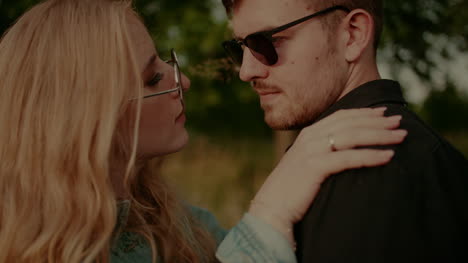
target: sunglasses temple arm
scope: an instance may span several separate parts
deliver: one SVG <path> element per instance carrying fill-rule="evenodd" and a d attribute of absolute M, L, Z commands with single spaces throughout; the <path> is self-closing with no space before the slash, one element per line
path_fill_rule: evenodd
<path fill-rule="evenodd" d="M 334 6 L 318 12 L 287 24 L 266 32 L 265 33 L 269 35 L 272 35 L 280 32 L 296 25 L 313 18 L 335 10 L 342 10 L 347 12 L 351 11 L 347 8 L 343 6 Z"/>

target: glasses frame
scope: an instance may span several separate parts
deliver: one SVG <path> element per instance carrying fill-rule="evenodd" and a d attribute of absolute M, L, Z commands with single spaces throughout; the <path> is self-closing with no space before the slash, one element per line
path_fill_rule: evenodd
<path fill-rule="evenodd" d="M 239 65 L 242 65 L 243 55 L 243 51 L 242 46 L 249 48 L 249 49 L 256 59 L 266 65 L 271 66 L 277 63 L 278 57 L 276 50 L 273 45 L 274 40 L 273 35 L 283 31 L 313 18 L 319 16 L 329 13 L 336 10 L 340 10 L 345 11 L 349 13 L 351 10 L 345 6 L 337 5 L 325 9 L 304 17 L 283 25 L 270 30 L 261 31 L 250 34 L 243 39 L 234 39 L 222 42 L 223 47 L 234 62 Z M 258 53 L 267 59 L 265 55 L 257 51 L 251 49 L 248 45 L 246 39 L 251 38 L 257 36 L 261 36 L 268 40 L 271 43 L 275 53 L 274 63 L 265 63 L 255 56 L 254 52 Z M 232 52 L 227 45 L 233 46 L 242 50 L 242 56 L 238 59 L 232 54 L 236 51 Z"/>
<path fill-rule="evenodd" d="M 178 91 L 179 95 L 179 97 L 182 103 L 184 102 L 183 94 L 184 90 L 183 85 L 181 79 L 181 73 L 179 65 L 179 61 L 176 53 L 174 49 L 172 47 L 171 52 L 171 58 L 170 60 L 166 60 L 165 63 L 173 64 L 174 70 L 174 77 L 176 85 L 176 88 L 171 89 L 154 93 L 147 95 L 143 96 L 143 98 L 148 98 L 165 94 L 171 93 L 177 91 Z"/>

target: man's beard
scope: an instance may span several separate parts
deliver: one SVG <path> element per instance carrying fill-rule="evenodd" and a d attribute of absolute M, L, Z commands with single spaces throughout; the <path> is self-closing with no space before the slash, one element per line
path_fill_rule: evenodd
<path fill-rule="evenodd" d="M 284 112 L 278 116 L 271 118 L 267 118 L 268 114 L 274 114 L 275 105 L 270 105 L 266 106 L 262 105 L 262 109 L 264 110 L 265 117 L 265 121 L 269 127 L 275 130 L 295 130 L 303 128 L 313 123 L 316 118 L 319 114 L 315 114 L 313 110 L 308 109 L 310 105 L 303 105 L 301 109 L 292 110 L 288 113 Z M 260 81 L 255 81 L 250 84 L 254 87 L 259 90 L 277 90 L 282 92 L 281 96 L 285 96 L 283 89 L 276 85 L 272 84 L 268 84 L 264 82 Z"/>
<path fill-rule="evenodd" d="M 337 78 L 338 71 L 336 71 L 333 57 L 335 52 L 331 47 L 327 52 L 326 64 L 322 67 L 327 68 L 320 73 L 316 73 L 321 76 L 315 83 L 309 82 L 311 80 L 307 80 L 301 85 L 310 86 L 309 89 L 313 89 L 312 91 L 306 89 L 302 89 L 303 95 L 309 97 L 309 101 L 303 97 L 299 98 L 295 101 L 291 101 L 284 110 L 289 112 L 279 112 L 275 105 L 262 106 L 265 116 L 265 121 L 269 127 L 275 130 L 296 130 L 301 129 L 310 125 L 317 121 L 321 114 L 337 101 L 344 86 Z M 296 91 L 290 94 L 294 94 L 301 90 L 297 87 L 281 87 L 277 85 L 267 83 L 263 81 L 254 81 L 250 83 L 256 90 L 276 90 L 281 92 L 280 96 L 286 96 L 287 89 L 296 89 Z M 323 90 L 318 96 L 307 95 L 306 92 L 313 92 L 314 89 Z M 299 107 L 293 107 L 294 104 L 299 105 Z"/>
<path fill-rule="evenodd" d="M 278 109 L 276 105 L 261 105 L 265 115 L 264 119 L 269 127 L 275 130 L 297 130 L 306 127 L 315 123 L 322 113 L 326 111 L 338 98 L 339 93 L 341 89 L 341 85 L 337 83 L 320 83 L 318 86 L 331 88 L 328 92 L 319 97 L 310 96 L 308 100 L 306 99 L 294 101 L 286 105 L 284 109 Z M 257 88 L 275 89 L 280 90 L 284 93 L 279 96 L 287 96 L 282 89 L 273 85 L 267 85 L 263 83 L 256 83 Z M 329 86 L 334 84 L 337 86 L 333 87 Z M 294 102 L 298 106 L 293 106 Z M 285 100 L 287 98 L 281 98 Z"/>
<path fill-rule="evenodd" d="M 291 114 L 286 114 L 276 119 L 268 120 L 265 115 L 265 120 L 269 127 L 275 130 L 298 130 L 310 125 L 313 124 L 318 116 L 319 115 L 305 109 L 306 104 L 297 116 Z"/>

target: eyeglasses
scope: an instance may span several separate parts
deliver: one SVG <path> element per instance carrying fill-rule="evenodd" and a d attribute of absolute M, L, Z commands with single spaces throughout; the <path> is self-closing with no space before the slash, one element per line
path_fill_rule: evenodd
<path fill-rule="evenodd" d="M 239 65 L 242 65 L 244 48 L 241 46 L 246 46 L 251 51 L 252 55 L 262 63 L 269 66 L 276 64 L 278 60 L 278 55 L 273 43 L 276 39 L 272 37 L 275 34 L 318 16 L 326 14 L 336 10 L 342 10 L 350 13 L 350 10 L 343 6 L 333 6 L 289 23 L 270 30 L 257 32 L 249 35 L 244 40 L 236 39 L 226 41 L 222 44 L 228 55 L 232 58 L 233 62 Z"/>
<path fill-rule="evenodd" d="M 146 95 L 142 98 L 148 98 L 165 94 L 170 93 L 177 91 L 180 99 L 183 105 L 184 102 L 183 97 L 183 92 L 184 92 L 182 83 L 181 79 L 181 74 L 179 66 L 179 62 L 177 56 L 177 55 L 174 49 L 171 49 L 171 60 L 164 61 L 167 63 L 173 66 L 174 68 L 174 75 L 176 86 L 175 88 L 163 91 L 157 92 L 152 94 Z"/>

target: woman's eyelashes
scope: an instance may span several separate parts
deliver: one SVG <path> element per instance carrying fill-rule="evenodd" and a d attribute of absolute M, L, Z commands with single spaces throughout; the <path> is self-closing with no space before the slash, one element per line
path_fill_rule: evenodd
<path fill-rule="evenodd" d="M 163 73 L 156 73 L 146 84 L 146 86 L 150 87 L 154 87 L 155 86 L 163 79 L 164 75 Z"/>

